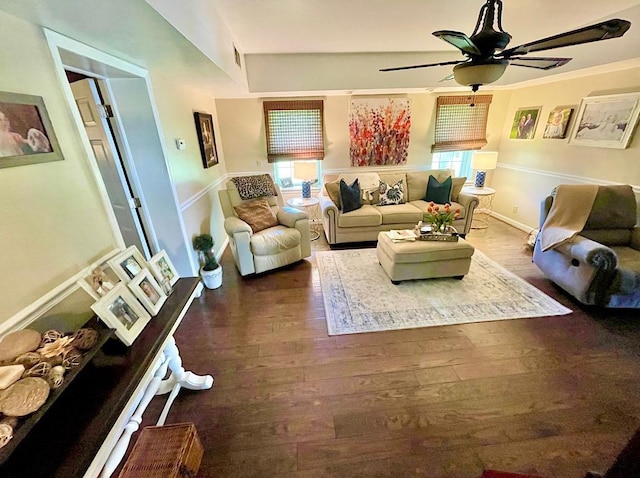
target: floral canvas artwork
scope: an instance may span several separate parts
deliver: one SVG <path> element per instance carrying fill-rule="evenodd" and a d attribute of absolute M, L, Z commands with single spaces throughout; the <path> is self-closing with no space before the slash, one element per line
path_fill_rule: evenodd
<path fill-rule="evenodd" d="M 410 100 L 406 98 L 365 98 L 363 99 L 352 99 L 349 119 L 350 139 L 350 150 L 351 166 L 366 166 L 405 165 L 407 159 L 411 125 L 410 112 Z"/>

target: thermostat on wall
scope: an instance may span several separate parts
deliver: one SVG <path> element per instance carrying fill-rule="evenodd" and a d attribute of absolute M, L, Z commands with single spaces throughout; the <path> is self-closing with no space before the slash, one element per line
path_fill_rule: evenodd
<path fill-rule="evenodd" d="M 185 140 L 181 139 L 182 138 L 178 138 L 174 141 L 176 142 L 176 146 L 178 150 L 186 150 L 186 144 Z"/>

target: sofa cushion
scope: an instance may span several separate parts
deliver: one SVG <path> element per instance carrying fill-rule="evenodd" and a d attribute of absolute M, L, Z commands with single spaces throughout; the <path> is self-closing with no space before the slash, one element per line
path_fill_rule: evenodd
<path fill-rule="evenodd" d="M 240 194 L 236 185 L 232 180 L 226 181 L 226 187 L 229 198 L 230 203 L 233 207 L 241 205 L 249 201 L 241 199 Z M 265 196 L 265 198 L 271 206 L 278 206 L 278 197 L 274 195 Z"/>
<path fill-rule="evenodd" d="M 347 183 L 341 178 L 339 185 L 340 192 L 341 210 L 345 213 L 359 209 L 362 205 L 362 203 L 360 195 L 361 193 L 358 179 L 356 178 L 351 185 L 347 185 Z"/>
<path fill-rule="evenodd" d="M 433 202 L 437 204 L 445 204 L 451 201 L 452 178 L 450 176 L 443 181 L 439 181 L 432 175 L 430 175 L 428 181 L 427 188 L 426 188 L 424 200 L 429 202 Z"/>
<path fill-rule="evenodd" d="M 299 246 L 301 239 L 301 234 L 297 229 L 279 225 L 274 227 L 263 230 L 253 235 L 250 240 L 251 248 L 254 255 L 261 256 L 275 255 Z"/>
<path fill-rule="evenodd" d="M 467 179 L 466 177 L 453 177 L 452 180 L 451 196 L 450 201 L 454 202 L 458 202 L 458 198 L 461 191 Z"/>
<path fill-rule="evenodd" d="M 340 186 L 339 188 L 340 180 L 335 180 L 337 181 L 333 181 L 325 183 L 325 189 L 329 197 L 339 209 L 341 209 L 340 192 Z"/>
<path fill-rule="evenodd" d="M 584 228 L 585 230 L 592 229 L 631 229 L 636 223 L 636 199 L 632 187 L 628 185 L 600 185 L 590 213 Z"/>
<path fill-rule="evenodd" d="M 338 227 L 343 227 L 347 228 L 351 227 L 355 227 L 378 226 L 382 224 L 382 216 L 375 206 L 369 205 L 363 205 L 362 207 L 354 211 L 339 214 L 337 219 Z"/>
<path fill-rule="evenodd" d="M 266 198 L 261 198 L 248 201 L 238 206 L 234 206 L 234 209 L 238 217 L 250 225 L 251 229 L 255 233 L 268 228 L 278 225 L 278 223 L 276 215 L 271 208 Z"/>
<path fill-rule="evenodd" d="M 379 201 L 376 205 L 380 206 L 393 205 L 405 203 L 404 192 L 404 180 L 400 179 L 399 181 L 393 184 L 390 184 L 380 180 L 379 187 Z"/>
<path fill-rule="evenodd" d="M 417 224 L 422 219 L 423 215 L 421 211 L 411 203 L 405 203 L 392 206 L 375 206 L 382 216 L 382 224 L 411 224 L 409 223 Z"/>

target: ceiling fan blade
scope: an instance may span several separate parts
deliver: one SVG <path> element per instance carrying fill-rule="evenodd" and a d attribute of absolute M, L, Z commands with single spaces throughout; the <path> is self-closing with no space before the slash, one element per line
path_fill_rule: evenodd
<path fill-rule="evenodd" d="M 538 51 L 546 50 L 563 47 L 620 37 L 629 29 L 631 24 L 629 21 L 620 19 L 612 19 L 596 24 L 567 32 L 535 41 L 514 47 L 503 51 L 500 56 L 508 59 L 515 55 L 520 55 Z"/>
<path fill-rule="evenodd" d="M 510 57 L 509 60 L 510 65 L 526 67 L 547 70 L 563 66 L 573 59 L 571 58 L 538 57 Z"/>
<path fill-rule="evenodd" d="M 481 52 L 478 48 L 468 36 L 461 32 L 446 30 L 440 30 L 432 33 L 435 36 L 453 45 L 464 53 L 471 55 L 481 55 Z"/>
<path fill-rule="evenodd" d="M 462 63 L 466 60 L 457 60 L 455 61 L 451 61 L 438 63 L 426 64 L 415 65 L 399 67 L 384 68 L 379 70 L 380 72 L 394 71 L 414 69 L 424 68 L 429 67 L 438 66 L 453 65 Z"/>
<path fill-rule="evenodd" d="M 453 73 L 445 77 L 438 81 L 439 82 L 444 82 L 454 80 L 454 75 Z"/>

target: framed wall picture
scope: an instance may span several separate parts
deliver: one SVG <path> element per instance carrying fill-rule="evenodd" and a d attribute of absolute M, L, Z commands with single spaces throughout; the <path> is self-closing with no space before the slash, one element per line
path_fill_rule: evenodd
<path fill-rule="evenodd" d="M 208 168 L 217 164 L 218 164 L 218 160 L 214 132 L 212 115 L 204 113 L 195 112 L 194 115 L 198 139 L 204 168 Z"/>
<path fill-rule="evenodd" d="M 544 130 L 543 137 L 545 139 L 562 139 L 566 137 L 568 126 L 574 111 L 574 107 L 556 106 L 550 113 Z"/>
<path fill-rule="evenodd" d="M 515 114 L 510 134 L 510 139 L 533 139 L 535 132 L 539 116 L 541 110 L 541 106 L 537 106 L 535 107 L 526 107 L 518 109 Z"/>
<path fill-rule="evenodd" d="M 135 296 L 142 304 L 149 313 L 153 316 L 157 315 L 164 302 L 166 301 L 167 297 L 158 283 L 151 274 L 149 270 L 145 269 L 130 281 L 128 286 L 132 291 Z"/>
<path fill-rule="evenodd" d="M 0 92 L 0 168 L 13 167 L 44 162 L 64 160 L 42 97 L 15 93 Z"/>
<path fill-rule="evenodd" d="M 125 345 L 130 346 L 144 328 L 151 318 L 151 317 L 144 308 L 136 299 L 128 288 L 123 283 L 119 283 L 110 291 L 98 301 L 91 306 L 92 310 L 96 313 L 104 323 L 111 328 L 115 329 L 115 334 Z"/>
<path fill-rule="evenodd" d="M 583 98 L 577 114 L 577 119 L 572 130 L 569 143 L 575 145 L 623 149 L 627 147 L 631 139 L 638 120 L 640 109 L 640 93 L 589 97 Z"/>
<path fill-rule="evenodd" d="M 107 262 L 107 263 L 121 280 L 127 283 L 136 276 L 144 269 L 148 267 L 147 262 L 135 245 L 130 247 L 115 256 Z"/>
<path fill-rule="evenodd" d="M 159 283 L 162 284 L 163 281 L 168 280 L 170 285 L 173 286 L 180 277 L 165 250 L 162 250 L 149 260 L 149 268 Z"/>

